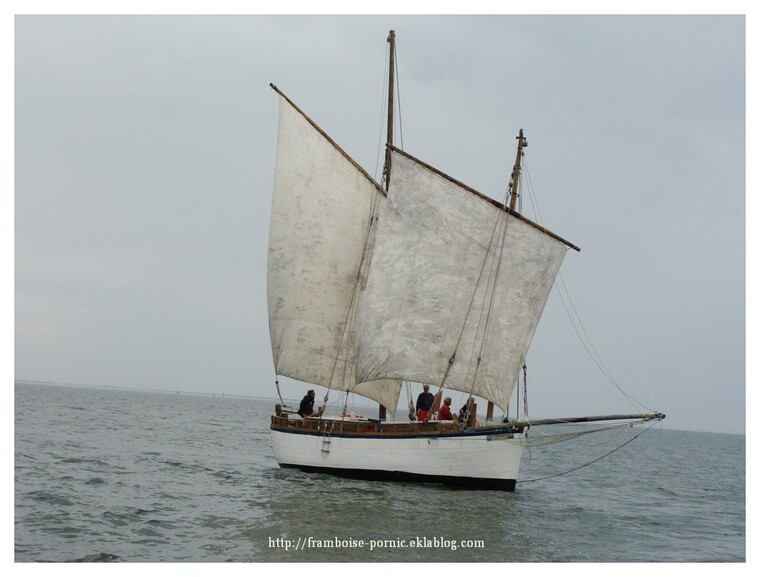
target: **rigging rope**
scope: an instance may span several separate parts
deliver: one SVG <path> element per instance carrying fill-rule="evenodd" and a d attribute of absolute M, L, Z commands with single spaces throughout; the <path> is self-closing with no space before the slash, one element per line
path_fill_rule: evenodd
<path fill-rule="evenodd" d="M 473 372 L 467 405 L 467 410 L 464 416 L 466 422 L 469 418 L 470 405 L 469 401 L 473 396 L 482 357 L 488 337 L 488 333 L 498 279 L 505 247 L 511 214 L 507 207 L 507 202 L 512 183 L 505 192 L 504 209 L 498 213 L 489 243 L 464 321 L 452 356 L 440 386 L 442 389 L 453 363 L 463 335 L 467 320 L 472 312 L 473 307 L 478 288 L 482 286 L 483 274 L 487 266 L 490 256 L 492 260 L 485 281 L 485 294 L 481 305 L 474 337 L 473 345 L 477 344 L 478 337 L 481 333 L 482 325 L 482 335 L 477 352 L 477 361 Z M 473 346 L 470 359 L 470 365 L 472 365 L 472 359 L 476 352 L 477 347 Z M 522 190 L 522 182 L 519 186 Z"/>
<path fill-rule="evenodd" d="M 276 375 L 275 382 L 277 391 L 280 401 L 281 405 L 286 406 L 282 397 L 279 385 L 279 381 Z"/>
<path fill-rule="evenodd" d="M 570 293 L 564 281 L 561 271 L 558 271 L 558 294 L 568 317 L 581 343 L 591 359 L 605 376 L 631 404 L 634 409 L 639 411 L 643 408 L 650 412 L 654 411 L 625 392 L 617 382 L 604 364 L 589 335 L 572 300 Z M 524 166 L 530 199 L 538 223 L 543 226 L 543 220 L 534 190 L 526 161 Z M 542 245 L 548 261 L 548 255 L 545 244 Z M 563 290 L 570 304 L 570 310 L 563 294 Z"/>
<path fill-rule="evenodd" d="M 408 403 L 408 414 L 410 421 L 414 421 L 416 419 L 415 410 L 415 406 L 409 381 L 404 381 L 404 384 L 407 391 Z"/>
<path fill-rule="evenodd" d="M 488 288 L 491 284 L 491 280 L 494 276 L 494 266 L 497 274 L 498 272 L 508 221 L 509 213 L 505 212 L 507 216 L 504 220 L 504 227 L 503 234 L 496 235 L 502 223 L 501 213 L 498 213 L 491 236 L 472 295 L 453 353 L 441 384 L 442 386 L 454 361 L 465 330 L 466 323 L 472 312 L 478 288 L 482 285 L 483 276 L 486 269 L 491 252 L 494 247 L 494 241 L 501 235 L 501 242 L 499 255 L 492 260 L 491 269 L 487 274 L 486 283 L 486 294 L 488 294 Z M 483 313 L 487 299 L 484 298 L 481 308 L 478 324 L 475 335 L 476 340 L 480 329 L 480 325 L 483 319 Z M 492 287 L 489 303 L 488 314 L 490 317 L 490 311 L 493 301 L 494 289 Z M 472 387 L 469 393 L 472 397 L 472 390 L 474 389 L 476 374 L 473 377 Z M 481 342 L 481 352 L 483 347 L 483 342 Z M 475 354 L 475 349 L 473 348 L 472 354 Z"/>
<path fill-rule="evenodd" d="M 326 408 L 329 394 L 335 380 L 338 364 L 341 359 L 341 351 L 343 355 L 343 364 L 340 384 L 344 387 L 349 380 L 349 365 L 353 366 L 348 353 L 352 347 L 355 334 L 348 328 L 355 315 L 358 304 L 358 289 L 361 285 L 362 275 L 366 273 L 367 252 L 374 236 L 375 226 L 378 195 L 373 193 L 370 203 L 367 228 L 367 232 L 362 250 L 362 257 L 354 283 L 351 300 L 343 326 L 338 350 L 335 359 L 324 399 L 324 408 Z M 343 413 L 347 407 L 349 389 L 346 389 L 346 401 L 344 405 Z"/>
<path fill-rule="evenodd" d="M 396 96 L 396 100 L 398 103 L 397 109 L 398 111 L 398 122 L 400 145 L 400 147 L 403 151 L 404 147 L 403 131 L 402 114 L 402 109 L 400 97 L 401 92 L 400 89 L 400 79 L 398 73 L 398 54 L 396 53 L 394 54 L 395 72 L 394 70 L 395 76 Z"/>
<path fill-rule="evenodd" d="M 603 455 L 589 462 L 569 470 L 559 473 L 542 477 L 522 480 L 517 480 L 518 483 L 527 483 L 549 479 L 565 475 L 574 472 L 598 462 L 603 459 L 624 447 L 653 427 L 658 422 L 655 422 L 622 444 Z M 577 436 L 594 432 L 597 432 L 606 429 L 602 428 L 579 433 Z M 630 426 L 633 424 L 626 424 L 625 426 Z M 617 427 L 608 427 L 610 429 Z"/>
<path fill-rule="evenodd" d="M 512 188 L 510 181 L 510 185 L 505 193 L 505 198 L 503 204 L 504 210 L 499 212 L 479 278 L 473 296 L 473 302 L 489 255 L 493 247 L 495 253 L 486 282 L 486 294 L 491 296 L 484 298 L 481 308 L 478 324 L 475 334 L 476 343 L 480 330 L 481 322 L 485 319 L 477 360 L 472 378 L 472 383 L 469 394 L 472 398 L 483 353 L 488 337 L 488 331 L 490 324 L 495 294 L 505 247 L 511 214 L 507 207 L 507 201 Z M 503 213 L 503 231 L 499 233 L 499 237 L 494 248 L 494 241 L 496 233 L 501 224 Z M 468 318 L 472 306 L 472 302 L 466 318 Z M 522 191 L 522 181 L 519 185 Z M 473 356 L 476 350 L 473 348 Z M 522 202 L 520 197 L 520 207 Z"/>
<path fill-rule="evenodd" d="M 383 95 L 380 110 L 380 120 L 378 132 L 378 139 L 375 170 L 374 175 L 375 180 L 378 180 L 378 174 L 380 162 L 381 155 L 381 152 L 384 148 L 382 141 L 384 131 L 383 124 L 384 126 L 383 120 L 386 115 L 386 106 L 387 84 L 389 60 L 388 53 L 390 49 L 390 44 L 386 52 L 385 63 L 383 74 Z"/>

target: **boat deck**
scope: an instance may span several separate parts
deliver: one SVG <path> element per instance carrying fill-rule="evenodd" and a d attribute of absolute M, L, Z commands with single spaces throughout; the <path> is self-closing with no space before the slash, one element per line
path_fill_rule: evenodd
<path fill-rule="evenodd" d="M 301 433 L 322 434 L 337 434 L 343 436 L 359 435 L 363 436 L 376 434 L 385 436 L 436 435 L 458 433 L 491 432 L 506 432 L 515 433 L 522 432 L 523 427 L 514 427 L 509 424 L 495 424 L 465 428 L 458 421 L 432 421 L 390 422 L 373 419 L 337 418 L 322 418 L 308 417 L 304 419 L 300 418 L 290 418 L 285 414 L 271 416 L 271 428 L 276 430 Z"/>
<path fill-rule="evenodd" d="M 290 418 L 286 415 L 278 416 L 273 414 L 271 422 L 272 428 L 302 432 L 315 432 L 336 433 L 344 435 L 356 434 L 365 435 L 374 433 L 387 435 L 432 434 L 459 432 L 463 429 L 457 421 L 399 422 L 387 422 L 374 419 L 336 418 Z"/>

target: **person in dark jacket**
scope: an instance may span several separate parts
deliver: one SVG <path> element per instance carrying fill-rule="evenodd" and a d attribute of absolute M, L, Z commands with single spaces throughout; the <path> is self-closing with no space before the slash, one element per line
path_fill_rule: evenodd
<path fill-rule="evenodd" d="M 423 384 L 423 392 L 418 396 L 416 404 L 416 410 L 417 420 L 424 421 L 433 405 L 434 401 L 434 397 L 432 393 L 429 392 L 429 384 Z"/>
<path fill-rule="evenodd" d="M 314 408 L 315 390 L 309 390 L 302 400 L 299 407 L 298 413 L 302 418 L 314 415 Z"/>

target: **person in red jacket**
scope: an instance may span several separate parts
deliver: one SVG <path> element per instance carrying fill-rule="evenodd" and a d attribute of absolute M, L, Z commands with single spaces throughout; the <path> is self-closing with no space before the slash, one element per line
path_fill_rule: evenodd
<path fill-rule="evenodd" d="M 450 410 L 450 406 L 452 401 L 450 397 L 446 397 L 443 402 L 441 408 L 439 409 L 437 419 L 440 420 L 455 420 Z"/>

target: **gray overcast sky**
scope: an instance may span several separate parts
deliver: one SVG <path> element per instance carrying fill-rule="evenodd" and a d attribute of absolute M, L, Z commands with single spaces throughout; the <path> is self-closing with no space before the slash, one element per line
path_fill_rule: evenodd
<path fill-rule="evenodd" d="M 514 157 L 515 134 L 523 127 L 529 143 L 525 160 L 546 226 L 583 248 L 567 254 L 561 274 L 585 329 L 608 370 L 627 393 L 650 408 L 667 413 L 669 428 L 744 433 L 745 425 L 745 18 L 741 16 L 189 16 L 18 16 L 15 21 L 15 376 L 19 379 L 268 396 L 275 395 L 266 306 L 267 237 L 277 131 L 277 97 L 267 84 L 274 82 L 368 171 L 375 174 L 381 134 L 387 32 L 396 29 L 404 146 L 408 152 L 486 194 L 501 200 Z M 627 412 L 631 407 L 585 353 L 556 290 L 552 294 L 528 357 L 530 410 L 533 417 Z M 285 382 L 285 396 L 301 397 L 306 386 Z M 524 212 L 535 219 L 527 199 Z"/>

